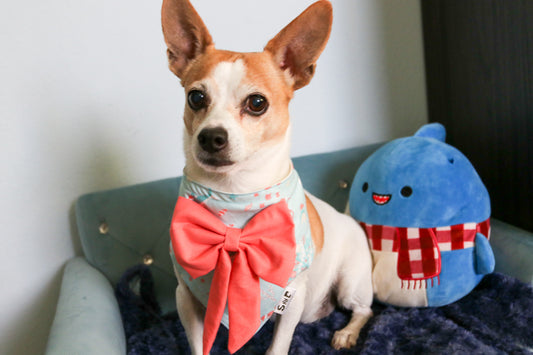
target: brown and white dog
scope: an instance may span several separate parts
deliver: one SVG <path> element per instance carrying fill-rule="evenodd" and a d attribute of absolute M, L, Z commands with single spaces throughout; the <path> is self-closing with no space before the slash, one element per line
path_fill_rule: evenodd
<path fill-rule="evenodd" d="M 314 73 L 317 60 L 328 40 L 332 21 L 332 8 L 329 1 L 323 0 L 314 3 L 267 44 L 262 53 L 239 53 L 215 49 L 212 39 L 203 22 L 188 0 L 164 0 L 162 8 L 162 26 L 166 44 L 170 70 L 180 78 L 186 94 L 184 141 L 186 157 L 185 175 L 191 180 L 215 190 L 238 194 L 256 191 L 275 184 L 286 178 L 291 171 L 289 103 L 294 91 L 308 84 Z M 333 309 L 332 300 L 336 300 L 338 305 L 352 311 L 352 317 L 347 326 L 334 334 L 332 345 L 336 349 L 352 347 L 356 343 L 360 330 L 372 314 L 370 307 L 372 302 L 371 259 L 364 232 L 351 218 L 338 212 L 324 202 L 306 193 L 307 207 L 316 254 L 310 267 L 295 278 L 290 285 L 298 291 L 289 308 L 276 322 L 274 337 L 268 354 L 288 354 L 293 333 L 298 322 L 312 322 L 326 315 Z M 202 354 L 202 339 L 205 310 L 178 275 L 179 284 L 176 291 L 177 307 L 193 354 Z"/>

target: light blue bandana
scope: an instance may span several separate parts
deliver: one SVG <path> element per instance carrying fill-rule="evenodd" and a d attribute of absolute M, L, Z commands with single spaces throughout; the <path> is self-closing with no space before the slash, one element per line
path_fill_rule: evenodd
<path fill-rule="evenodd" d="M 289 283 L 300 273 L 311 265 L 315 251 L 311 234 L 304 191 L 298 173 L 293 169 L 287 178 L 280 183 L 257 192 L 242 194 L 231 194 L 218 192 L 194 182 L 183 176 L 179 192 L 180 196 L 192 199 L 201 204 L 210 211 L 229 227 L 242 229 L 254 215 L 266 207 L 277 203 L 283 200 L 287 202 L 295 226 L 296 254 L 295 265 Z M 194 280 L 176 261 L 171 244 L 170 249 L 171 258 L 178 272 L 196 298 L 206 307 L 214 271 Z M 261 328 L 270 317 L 281 298 L 285 289 L 260 279 L 261 293 L 261 325 L 257 330 Z M 228 313 L 227 306 L 221 323 L 228 327 Z"/>

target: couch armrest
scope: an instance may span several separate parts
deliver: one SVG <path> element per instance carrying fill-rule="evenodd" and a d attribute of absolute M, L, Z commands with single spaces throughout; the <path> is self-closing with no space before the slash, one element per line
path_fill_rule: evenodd
<path fill-rule="evenodd" d="M 79 257 L 70 260 L 65 267 L 55 318 L 52 325 L 46 350 L 46 354 L 126 354 L 126 349 L 124 332 L 120 313 L 113 289 L 107 279 L 98 271 L 87 263 L 84 258 Z"/>
<path fill-rule="evenodd" d="M 495 219 L 491 218 L 491 236 L 490 243 L 494 252 L 496 263 L 495 271 L 501 272 L 515 277 L 524 282 L 533 284 L 533 233 L 527 231 Z"/>

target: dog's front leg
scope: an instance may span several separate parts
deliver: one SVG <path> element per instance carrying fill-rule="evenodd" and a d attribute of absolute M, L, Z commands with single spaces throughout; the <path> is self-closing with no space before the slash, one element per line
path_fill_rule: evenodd
<path fill-rule="evenodd" d="M 272 343 L 266 353 L 266 355 L 279 355 L 288 354 L 294 331 L 300 320 L 305 307 L 306 295 L 307 275 L 308 271 L 304 271 L 296 277 L 296 279 L 289 285 L 296 290 L 295 295 L 289 306 L 282 315 L 279 315 L 276 321 Z"/>
<path fill-rule="evenodd" d="M 202 355 L 203 350 L 203 321 L 205 313 L 205 310 L 202 304 L 196 299 L 177 272 L 178 284 L 176 291 L 176 301 L 179 318 L 185 330 L 192 355 Z"/>

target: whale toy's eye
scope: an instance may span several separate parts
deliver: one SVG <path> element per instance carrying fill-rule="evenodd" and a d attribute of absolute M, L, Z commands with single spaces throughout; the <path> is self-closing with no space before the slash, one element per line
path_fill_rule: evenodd
<path fill-rule="evenodd" d="M 413 191 L 411 187 L 409 186 L 404 186 L 401 190 L 400 192 L 403 197 L 407 197 L 411 196 L 411 195 Z"/>
<path fill-rule="evenodd" d="M 365 182 L 362 187 L 362 191 L 365 192 L 367 191 L 369 186 L 367 182 Z"/>

